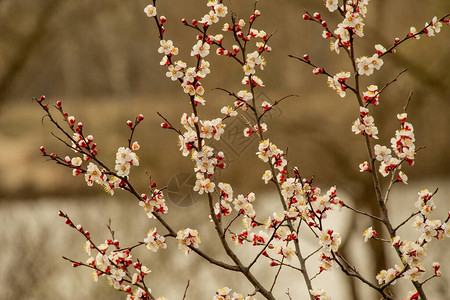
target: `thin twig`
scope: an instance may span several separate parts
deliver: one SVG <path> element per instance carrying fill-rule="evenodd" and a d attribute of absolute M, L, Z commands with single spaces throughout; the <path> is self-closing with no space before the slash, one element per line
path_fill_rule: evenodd
<path fill-rule="evenodd" d="M 375 216 L 372 215 L 362 211 L 356 210 L 358 209 L 353 208 L 348 205 L 344 203 L 343 202 L 343 207 L 345 207 L 351 210 L 356 213 L 363 215 L 364 215 L 371 218 L 381 222 L 385 222 L 384 221 L 382 218 Z"/>
<path fill-rule="evenodd" d="M 184 293 L 182 300 L 185 300 L 187 294 L 187 290 L 188 290 L 190 284 L 190 280 L 188 279 Z"/>

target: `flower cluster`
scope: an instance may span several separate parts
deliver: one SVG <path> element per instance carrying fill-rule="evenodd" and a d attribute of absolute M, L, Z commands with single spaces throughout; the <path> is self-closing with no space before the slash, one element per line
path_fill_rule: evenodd
<path fill-rule="evenodd" d="M 164 237 L 158 234 L 156 228 L 151 228 L 148 233 L 146 238 L 144 240 L 145 246 L 150 250 L 154 252 L 157 252 L 159 248 L 160 249 L 165 249 L 167 246 L 166 242 Z"/>
<path fill-rule="evenodd" d="M 211 299 L 216 300 L 255 300 L 257 299 L 250 295 L 249 296 L 245 296 L 241 294 L 234 292 L 231 297 L 229 294 L 231 293 L 231 289 L 227 287 L 222 287 L 224 288 L 221 288 L 216 291 L 216 295 Z"/>
<path fill-rule="evenodd" d="M 374 70 L 379 70 L 384 63 L 377 53 L 376 53 L 369 57 L 363 56 L 356 59 L 356 62 L 359 76 L 360 75 L 364 75 L 368 76 L 372 74 L 373 74 Z"/>
<path fill-rule="evenodd" d="M 142 194 L 141 197 L 139 204 L 144 210 L 149 218 L 152 218 L 154 213 L 160 213 L 165 214 L 168 212 L 168 208 L 166 205 L 164 196 L 163 191 L 159 190 L 155 188 L 152 192 L 151 196 L 150 197 L 146 194 Z"/>
<path fill-rule="evenodd" d="M 139 166 L 139 160 L 137 156 L 130 148 L 120 147 L 116 155 L 115 168 L 116 171 L 118 176 L 124 177 L 129 175 L 131 165 L 132 166 Z M 136 150 L 140 148 L 137 143 L 134 143 L 133 146 Z"/>
<path fill-rule="evenodd" d="M 360 118 L 357 119 L 353 122 L 352 127 L 352 131 L 356 134 L 366 135 L 370 138 L 378 139 L 378 129 L 375 125 L 374 119 L 373 117 L 369 115 L 369 109 L 368 109 L 364 107 L 360 107 Z"/>
<path fill-rule="evenodd" d="M 335 252 L 337 252 L 339 247 L 341 243 L 341 238 L 339 234 L 333 230 L 329 229 L 326 229 L 321 232 L 320 233 L 319 238 L 319 242 L 326 251 Z"/>
<path fill-rule="evenodd" d="M 319 289 L 313 289 L 309 291 L 310 293 L 313 297 L 313 299 L 318 300 L 330 300 L 332 299 L 328 296 L 326 291 L 322 289 L 318 288 Z"/>
<path fill-rule="evenodd" d="M 379 105 L 379 101 L 378 98 L 379 94 L 378 90 L 378 86 L 374 85 L 371 85 L 367 87 L 367 91 L 363 92 L 363 102 L 367 104 L 372 104 L 375 106 Z"/>
<path fill-rule="evenodd" d="M 338 24 L 334 32 L 331 32 L 326 21 L 322 20 L 320 13 L 315 13 L 312 17 L 306 14 L 302 17 L 307 20 L 314 20 L 320 23 L 324 29 L 322 36 L 327 39 L 332 38 L 330 42 L 330 47 L 331 51 L 340 52 L 340 48 L 343 47 L 348 51 L 350 48 L 350 41 L 353 36 L 363 37 L 364 20 L 367 10 L 368 0 L 360 1 L 347 1 L 345 5 L 341 8 L 338 7 L 338 0 L 327 0 L 325 4 L 329 11 L 332 12 L 339 8 L 344 13 L 342 22 Z"/>
<path fill-rule="evenodd" d="M 144 277 L 152 271 L 138 261 L 134 261 L 129 248 L 120 249 L 118 239 L 106 239 L 103 244 L 96 245 L 91 238 L 90 232 L 86 230 L 80 225 L 75 225 L 64 212 L 59 211 L 59 216 L 65 219 L 65 223 L 79 232 L 84 236 L 86 240 L 84 248 L 89 257 L 85 263 L 81 262 L 72 261 L 72 266 L 77 267 L 81 265 L 88 267 L 93 270 L 91 274 L 94 281 L 98 281 L 99 277 L 106 277 L 110 286 L 117 290 L 127 293 L 127 300 L 145 300 L 150 298 L 151 290 L 143 284 Z M 131 286 L 135 287 L 134 291 Z"/>
<path fill-rule="evenodd" d="M 241 213 L 241 214 L 250 218 L 254 218 L 256 214 L 252 204 L 254 202 L 255 198 L 255 194 L 250 192 L 247 196 L 239 195 L 238 196 L 233 202 L 235 210 Z"/>
<path fill-rule="evenodd" d="M 198 235 L 198 234 L 197 230 L 188 228 L 187 229 L 181 230 L 177 232 L 177 234 L 176 238 L 178 241 L 178 248 L 184 251 L 185 255 L 188 255 L 190 251 L 190 247 L 198 248 L 201 241 Z"/>
<path fill-rule="evenodd" d="M 337 92 L 337 94 L 341 96 L 341 97 L 345 97 L 347 87 L 345 83 L 346 81 L 350 76 L 350 72 L 341 72 L 332 77 L 328 77 L 328 86 Z"/>
<path fill-rule="evenodd" d="M 401 128 L 395 132 L 395 136 L 391 140 L 391 146 L 397 157 L 406 161 L 410 165 L 414 165 L 415 153 L 415 147 L 414 143 L 415 141 L 414 130 L 412 124 L 406 121 L 407 117 L 407 113 L 397 114 L 397 118 L 401 123 Z"/>
<path fill-rule="evenodd" d="M 407 114 L 403 113 L 396 116 L 401 123 L 401 129 L 396 131 L 395 136 L 391 140 L 391 146 L 392 150 L 385 146 L 375 145 L 374 152 L 377 160 L 381 162 L 379 169 L 380 174 L 386 176 L 391 172 L 399 169 L 402 162 L 406 161 L 409 165 L 413 165 L 416 153 L 414 142 L 415 141 L 414 132 L 412 124 L 406 122 Z M 397 178 L 397 181 L 407 183 L 407 177 L 404 172 L 400 171 Z M 398 157 L 392 157 L 391 155 L 392 151 Z"/>
<path fill-rule="evenodd" d="M 58 101 L 56 107 L 61 114 L 72 132 L 72 136 L 65 132 L 70 141 L 66 145 L 81 156 L 73 156 L 75 157 L 66 156 L 63 158 L 54 153 L 47 154 L 45 147 L 41 146 L 40 150 L 43 156 L 47 156 L 59 164 L 72 169 L 73 177 L 84 173 L 84 178 L 88 186 L 93 186 L 94 183 L 101 185 L 108 194 L 113 195 L 116 189 L 124 189 L 128 188 L 127 177 L 130 171 L 130 166 L 139 166 L 139 161 L 137 156 L 133 151 L 139 150 L 140 146 L 137 142 L 130 143 L 129 147 L 120 147 L 116 155 L 115 168 L 115 172 L 111 170 L 105 165 L 97 159 L 98 152 L 98 148 L 92 135 L 85 135 L 83 131 L 83 125 L 80 121 L 75 127 L 76 119 L 74 116 L 69 116 L 63 109 L 61 101 Z M 37 102 L 45 109 L 50 119 L 55 125 L 63 130 L 55 120 L 49 110 L 47 105 L 42 103 L 46 99 L 43 95 Z M 141 113 L 136 119 L 135 124 L 131 121 L 127 121 L 128 127 L 134 132 L 135 128 L 144 118 Z M 83 163 L 88 164 L 83 167 Z"/>

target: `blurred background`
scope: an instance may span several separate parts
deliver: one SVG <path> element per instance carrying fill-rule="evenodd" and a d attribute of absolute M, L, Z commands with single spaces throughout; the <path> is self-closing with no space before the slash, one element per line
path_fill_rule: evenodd
<path fill-rule="evenodd" d="M 85 132 L 93 135 L 99 146 L 100 157 L 106 164 L 113 164 L 117 147 L 126 146 L 129 132 L 126 122 L 141 113 L 146 117 L 134 136 L 142 146 L 138 154 L 142 166 L 132 170 L 132 178 L 139 190 L 145 192 L 148 185 L 148 172 L 161 188 L 167 185 L 172 193 L 168 209 L 178 218 L 177 225 L 204 229 L 205 234 L 212 229 L 201 219 L 189 217 L 205 209 L 204 201 L 190 193 L 192 162 L 179 154 L 176 135 L 160 128 L 159 112 L 176 124 L 182 112 L 189 112 L 189 102 L 180 87 L 165 76 L 166 69 L 160 66 L 159 42 L 153 21 L 142 12 L 148 1 L 90 0 L 77 1 L 57 0 L 0 0 L 0 184 L 0 239 L 1 245 L 0 290 L 4 299 L 120 299 L 125 298 L 102 283 L 93 284 L 87 271 L 73 270 L 60 257 L 64 255 L 84 260 L 81 237 L 67 229 L 57 217 L 58 208 L 64 210 L 97 235 L 98 242 L 106 238 L 106 225 L 110 217 L 118 233 L 131 243 L 143 238 L 151 225 L 134 200 L 123 192 L 109 198 L 100 187 L 88 188 L 82 178 L 73 178 L 70 171 L 47 162 L 40 156 L 39 147 L 43 145 L 62 156 L 71 155 L 49 132 L 55 132 L 31 98 L 45 94 L 51 104 L 61 100 L 66 111 L 84 123 Z M 321 1 L 261 1 L 257 5 L 262 14 L 254 28 L 274 34 L 269 43 L 274 52 L 266 55 L 267 68 L 258 74 L 267 86 L 258 92 L 258 100 L 274 101 L 290 94 L 298 95 L 285 101 L 266 117 L 271 141 L 287 150 L 291 166 L 298 166 L 303 177 L 315 177 L 315 183 L 325 190 L 335 184 L 343 198 L 368 211 L 375 213 L 370 177 L 360 175 L 358 165 L 366 159 L 363 140 L 350 132 L 351 124 L 358 116 L 359 108 L 355 99 L 349 94 L 343 99 L 326 86 L 326 76 L 313 76 L 309 67 L 286 56 L 309 54 L 312 61 L 333 74 L 351 69 L 344 52 L 339 55 L 329 52 L 328 41 L 320 37 L 322 30 L 316 23 L 302 21 L 304 10 L 320 12 L 332 29 L 339 21 L 336 16 L 327 12 Z M 403 169 L 409 177 L 409 186 L 395 188 L 391 211 L 399 213 L 393 218 L 399 220 L 413 209 L 418 190 L 440 188 L 437 203 L 440 210 L 435 218 L 443 218 L 450 207 L 450 137 L 450 88 L 450 29 L 444 25 L 440 34 L 404 43 L 394 55 L 385 56 L 382 70 L 362 79 L 362 87 L 375 84 L 381 87 L 407 67 L 406 72 L 382 94 L 379 108 L 372 109 L 379 131 L 379 144 L 387 145 L 398 126 L 396 114 L 401 112 L 410 92 L 414 94 L 408 109 L 409 121 L 415 126 L 416 146 L 427 147 L 418 153 L 415 166 Z M 434 16 L 440 17 L 450 11 L 449 1 L 396 1 L 378 0 L 370 3 L 364 31 L 366 38 L 357 40 L 357 56 L 372 55 L 375 43 L 390 47 L 395 37 L 405 37 L 411 25 L 419 29 Z M 169 254 L 148 255 L 149 266 L 154 270 L 151 285 L 159 294 L 182 298 L 187 279 L 191 279 L 189 298 L 209 298 L 222 285 L 242 287 L 241 293 L 253 292 L 237 278 L 227 276 L 205 264 L 196 264 L 198 258 L 176 259 Z M 224 151 L 229 167 L 218 174 L 218 179 L 232 184 L 236 194 L 255 191 L 258 196 L 270 202 L 273 190 L 259 180 L 266 168 L 254 155 L 258 142 L 254 139 L 242 140 L 239 135 L 246 126 L 243 119 L 235 119 L 228 124 L 227 135 L 213 146 Z M 206 11 L 205 1 L 174 0 L 158 4 L 158 13 L 167 17 L 165 37 L 181 49 L 179 58 L 190 63 L 189 53 L 198 33 L 181 25 L 180 19 L 200 18 Z M 233 102 L 226 94 L 214 88 L 221 87 L 235 92 L 241 88 L 242 69 L 222 56 L 210 55 L 212 73 L 204 82 L 207 106 L 199 111 L 203 119 L 218 117 L 220 108 Z M 343 249 L 356 260 L 361 259 L 361 232 L 350 230 L 356 226 L 363 230 L 373 224 L 361 218 L 348 215 L 335 221 L 349 237 Z M 376 259 L 362 258 L 361 264 L 373 259 L 365 268 L 369 274 L 393 264 L 383 247 L 371 245 L 367 250 Z M 223 1 L 237 15 L 245 19 L 251 14 L 254 1 Z M 432 283 L 436 299 L 450 299 L 447 277 Z M 351 281 L 337 299 L 357 299 L 363 295 L 358 285 Z M 450 242 L 445 242 L 432 253 L 430 259 L 439 259 Z M 202 246 L 220 255 L 211 243 L 205 240 Z M 279 287 L 279 295 L 285 297 L 286 289 Z M 231 41 L 225 36 L 225 45 L 231 46 Z M 206 279 L 210 280 L 206 289 L 202 285 Z M 170 277 L 174 272 L 181 275 L 176 278 Z"/>

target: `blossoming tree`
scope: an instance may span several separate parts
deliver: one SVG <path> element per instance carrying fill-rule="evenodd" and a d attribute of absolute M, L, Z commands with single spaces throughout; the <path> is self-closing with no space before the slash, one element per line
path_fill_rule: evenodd
<path fill-rule="evenodd" d="M 180 86 L 190 104 L 191 112 L 181 112 L 180 125 L 162 115 L 161 127 L 177 134 L 181 155 L 191 157 L 196 180 L 193 190 L 202 196 L 210 214 L 202 219 L 211 223 L 229 260 L 223 262 L 201 249 L 199 231 L 191 228 L 174 228 L 171 224 L 163 188 L 152 182 L 149 191 L 139 191 L 134 187 L 130 174 L 132 168 L 139 166 L 138 152 L 140 145 L 132 139 L 136 129 L 144 120 L 143 114 L 126 123 L 130 130 L 130 136 L 126 145 L 118 149 L 114 167 L 103 162 L 93 136 L 85 132 L 82 124 L 64 110 L 59 100 L 54 109 L 62 115 L 62 121 L 58 121 L 44 96 L 36 99 L 48 119 L 62 134 L 60 141 L 73 152 L 71 157 L 48 152 L 43 146 L 40 150 L 43 156 L 71 170 L 74 176 L 83 176 L 88 186 L 101 185 L 111 196 L 118 190 L 126 191 L 135 198 L 154 225 L 142 240 L 131 246 L 122 246 L 111 231 L 111 237 L 99 244 L 82 225 L 77 225 L 65 212 L 59 212 L 66 224 L 80 232 L 86 240 L 85 249 L 89 256 L 85 262 L 67 258 L 74 267 L 82 266 L 91 269 L 95 281 L 104 276 L 113 288 L 126 294 L 127 299 L 164 299 L 153 295 L 145 278 L 151 270 L 131 254 L 135 248 L 144 247 L 153 252 L 166 251 L 166 239 L 175 239 L 185 255 L 197 255 L 219 268 L 242 274 L 255 289 L 244 294 L 234 293 L 227 287 L 220 287 L 212 299 L 275 299 L 274 290 L 281 271 L 287 268 L 298 272 L 309 292 L 309 299 L 331 299 L 325 290 L 315 286 L 314 278 L 334 268 L 339 270 L 377 292 L 382 299 L 398 299 L 390 288 L 397 281 L 410 282 L 412 290 L 406 295 L 406 299 L 428 299 L 425 284 L 430 280 L 441 275 L 438 261 L 429 266 L 424 261 L 428 245 L 432 239 L 441 240 L 450 236 L 450 213 L 442 219 L 433 219 L 431 213 L 437 208 L 434 199 L 436 191 L 421 190 L 409 217 L 398 224 L 392 223 L 389 208 L 390 191 L 396 183 L 407 183 L 408 177 L 402 170 L 404 164 L 414 165 L 418 149 L 415 145 L 414 128 L 408 119 L 407 108 L 411 95 L 397 117 L 399 128 L 391 139 L 391 145 L 381 145 L 374 142 L 380 134 L 371 111 L 381 106 L 383 91 L 397 80 L 401 73 L 381 87 L 371 84 L 364 88 L 367 77 L 382 68 L 384 56 L 393 54 L 404 42 L 439 33 L 443 24 L 449 24 L 448 14 L 441 17 L 434 17 L 419 30 L 413 27 L 401 38 L 397 38 L 387 48 L 379 44 L 374 46 L 374 52 L 358 58 L 355 53 L 357 40 L 364 37 L 364 22 L 369 6 L 369 0 L 326 0 L 325 5 L 328 10 L 337 14 L 341 21 L 333 30 L 319 13 L 304 12 L 303 19 L 324 28 L 322 37 L 330 40 L 330 51 L 347 54 L 349 61 L 348 70 L 334 75 L 308 55 L 290 57 L 311 67 L 314 74 L 326 77 L 328 85 L 341 97 L 354 96 L 360 112 L 350 129 L 364 141 L 368 159 L 360 164 L 360 171 L 372 177 L 374 191 L 381 215 L 372 215 L 339 199 L 335 186 L 324 192 L 309 179 L 303 177 L 297 167 L 291 166 L 286 153 L 269 138 L 264 120 L 268 113 L 287 98 L 261 102 L 254 96 L 257 90 L 264 88 L 262 72 L 267 64 L 265 55 L 273 50 L 269 44 L 271 36 L 255 26 L 262 13 L 255 7 L 248 19 L 242 19 L 231 13 L 221 0 L 208 0 L 206 14 L 189 22 L 182 18 L 182 24 L 198 34 L 190 52 L 191 59 L 187 62 L 177 59 L 179 50 L 167 36 L 164 25 L 168 20 L 157 9 L 156 0 L 143 9 L 145 14 L 154 22 L 159 35 L 160 45 L 157 51 L 161 56 L 160 65 L 167 69 L 166 77 Z M 255 174 L 274 187 L 279 199 L 279 208 L 268 216 L 261 215 L 255 210 L 256 193 L 249 191 L 237 195 L 230 184 L 219 181 L 215 175 L 218 169 L 226 168 L 224 153 L 214 147 L 212 142 L 220 140 L 227 128 L 227 122 L 245 111 L 252 116 L 242 134 L 246 137 L 255 136 L 260 140 L 255 153 L 267 169 L 263 174 Z M 359 270 L 340 250 L 342 236 L 328 224 L 327 217 L 331 212 L 338 214 L 342 208 L 364 216 L 384 226 L 385 232 L 377 232 L 371 227 L 361 231 L 363 242 L 373 239 L 390 245 L 398 260 L 397 264 L 370 277 L 363 276 Z M 203 119 L 198 107 L 208 106 L 203 80 L 211 74 L 211 66 L 207 58 L 213 52 L 235 64 L 242 72 L 242 89 L 234 92 L 218 87 L 233 99 L 233 105 L 223 107 L 213 120 Z M 264 261 L 268 268 L 277 268 L 276 274 L 268 286 L 254 270 L 255 263 Z M 299 232 L 305 228 L 311 231 L 317 242 L 317 250 L 306 255 Z M 409 241 L 401 238 L 398 231 L 411 225 L 418 231 L 417 239 Z M 253 258 L 249 260 L 239 256 L 233 245 L 255 249 Z M 316 256 L 320 262 L 318 269 L 312 267 L 309 260 Z"/>

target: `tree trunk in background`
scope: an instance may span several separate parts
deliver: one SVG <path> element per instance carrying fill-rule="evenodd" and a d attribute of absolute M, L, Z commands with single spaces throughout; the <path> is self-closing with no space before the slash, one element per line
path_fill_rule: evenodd
<path fill-rule="evenodd" d="M 48 24 L 57 12 L 62 2 L 61 0 L 52 0 L 46 2 L 36 18 L 35 24 L 29 32 L 20 40 L 20 44 L 15 47 L 16 50 L 13 56 L 9 61 L 0 79 L 0 110 L 15 79 L 27 63 L 37 47 L 41 44 L 48 32 Z"/>

